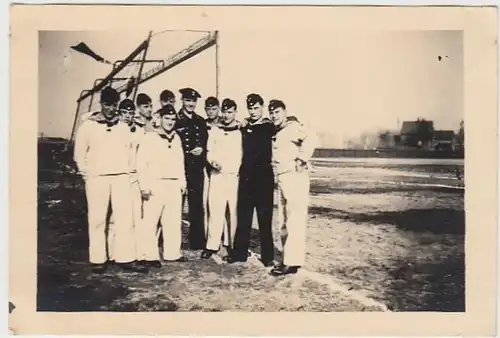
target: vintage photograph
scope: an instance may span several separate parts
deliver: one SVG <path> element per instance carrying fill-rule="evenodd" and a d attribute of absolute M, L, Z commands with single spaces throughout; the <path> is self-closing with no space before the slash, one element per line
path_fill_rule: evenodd
<path fill-rule="evenodd" d="M 172 30 L 45 30 L 38 33 L 37 312 L 151 312 L 166 311 L 189 312 L 465 312 L 465 213 L 464 36 L 461 30 L 346 30 L 294 29 Z"/>

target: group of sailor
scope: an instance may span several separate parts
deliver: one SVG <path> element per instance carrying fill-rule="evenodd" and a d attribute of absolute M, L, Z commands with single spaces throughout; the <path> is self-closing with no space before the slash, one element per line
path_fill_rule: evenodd
<path fill-rule="evenodd" d="M 135 102 L 127 98 L 120 101 L 120 94 L 109 86 L 100 92 L 101 110 L 87 114 L 82 120 L 75 137 L 74 157 L 79 173 L 84 177 L 88 209 L 89 259 L 94 272 L 105 272 L 111 263 L 128 271 L 145 272 L 162 266 L 162 262 L 185 262 L 189 259 L 183 255 L 182 212 L 187 201 L 189 231 L 187 238 L 190 251 L 201 250 L 200 259 L 208 259 L 225 246 L 223 261 L 228 263 L 247 262 L 254 211 L 256 211 L 260 242 L 261 264 L 272 268 L 270 273 L 276 276 L 296 273 L 304 264 L 309 190 L 309 162 L 315 147 L 315 135 L 308 132 L 295 116 L 288 114 L 285 103 L 280 100 L 269 100 L 267 107 L 269 117 L 264 116 L 264 99 L 258 94 L 249 94 L 246 99 L 247 117 L 237 121 L 238 104 L 228 97 L 221 102 L 215 97 L 205 98 L 206 119 L 195 112 L 201 94 L 191 88 L 180 89 L 182 106 L 177 112 L 175 108 L 176 98 L 172 91 L 164 90 L 159 97 L 161 108 L 154 112 L 151 98 L 143 92 L 137 95 Z M 275 263 L 273 232 L 273 214 L 276 187 L 280 225 L 282 230 L 283 260 Z M 108 221 L 109 203 L 112 210 L 112 221 Z M 164 245 L 158 245 L 161 236 Z"/>

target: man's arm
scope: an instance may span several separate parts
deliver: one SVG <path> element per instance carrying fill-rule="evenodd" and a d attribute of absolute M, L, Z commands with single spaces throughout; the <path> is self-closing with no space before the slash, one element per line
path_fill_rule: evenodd
<path fill-rule="evenodd" d="M 219 164 L 216 162 L 216 158 L 214 158 L 214 152 L 217 146 L 217 141 L 219 133 L 219 130 L 215 127 L 214 126 L 207 141 L 207 148 L 206 152 L 207 156 L 207 160 L 208 164 L 217 170 L 221 169 Z"/>
<path fill-rule="evenodd" d="M 202 120 L 201 119 L 200 128 L 199 126 L 200 136 L 200 146 L 205 150 L 203 151 L 207 151 L 207 147 L 209 136 L 208 131 L 208 127 L 206 121 Z"/>
<path fill-rule="evenodd" d="M 137 150 L 136 159 L 137 172 L 138 176 L 139 184 L 141 191 L 149 191 L 151 188 L 150 176 L 148 172 L 149 170 L 149 158 L 155 153 L 152 153 L 152 148 L 149 143 L 149 135 L 145 134 L 142 139 L 138 146 Z"/>
<path fill-rule="evenodd" d="M 88 136 L 90 126 L 88 122 L 83 122 L 77 130 L 75 137 L 74 152 L 73 157 L 77 167 L 78 171 L 84 176 L 86 175 L 88 163 L 87 165 L 87 153 L 90 147 L 89 140 L 89 134 Z"/>
<path fill-rule="evenodd" d="M 181 190 L 182 194 L 186 193 L 187 187 L 187 183 L 186 172 L 184 162 L 185 164 L 185 155 L 181 141 L 179 139 L 179 144 L 181 156 L 181 160 L 182 174 L 180 178 L 180 180 Z"/>
<path fill-rule="evenodd" d="M 297 129 L 297 141 L 299 145 L 299 150 L 298 154 L 297 159 L 303 162 L 303 164 L 307 164 L 310 160 L 313 154 L 318 142 L 317 135 L 313 132 L 311 130 L 307 130 L 302 124 L 298 124 Z"/>

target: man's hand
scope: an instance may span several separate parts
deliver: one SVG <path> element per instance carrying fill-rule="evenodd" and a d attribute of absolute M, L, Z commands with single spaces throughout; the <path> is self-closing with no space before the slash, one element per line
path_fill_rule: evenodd
<path fill-rule="evenodd" d="M 308 169 L 308 165 L 307 162 L 304 161 L 299 159 L 296 159 L 295 162 L 295 167 L 297 172 L 303 172 L 307 170 Z"/>
<path fill-rule="evenodd" d="M 148 190 L 141 190 L 141 195 L 144 200 L 148 200 L 149 198 L 152 194 L 151 195 L 151 190 L 147 189 Z"/>
<path fill-rule="evenodd" d="M 79 171 L 78 174 L 83 178 L 81 179 L 86 180 L 87 178 L 88 177 L 86 172 L 84 171 Z"/>
<path fill-rule="evenodd" d="M 211 165 L 215 170 L 220 171 L 221 171 L 222 168 L 220 164 L 214 161 L 213 162 L 212 160 Z"/>
<path fill-rule="evenodd" d="M 198 147 L 194 148 L 194 149 L 190 151 L 190 153 L 196 156 L 198 156 L 202 154 L 203 152 L 203 148 L 199 147 Z"/>
<path fill-rule="evenodd" d="M 248 120 L 246 119 L 241 120 L 243 121 L 238 121 L 240 129 L 241 128 L 245 128 L 248 124 Z"/>

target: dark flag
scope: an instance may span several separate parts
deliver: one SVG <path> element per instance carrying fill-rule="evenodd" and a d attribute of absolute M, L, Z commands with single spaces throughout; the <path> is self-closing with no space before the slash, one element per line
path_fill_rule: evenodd
<path fill-rule="evenodd" d="M 82 42 L 75 46 L 71 46 L 72 49 L 86 55 L 91 57 L 97 61 L 103 63 L 111 64 L 111 62 L 105 59 L 91 50 L 85 43 Z"/>
<path fill-rule="evenodd" d="M 128 80 L 126 88 L 126 97 L 129 97 L 132 93 L 134 86 L 135 82 L 135 78 L 133 77 L 132 77 Z"/>

